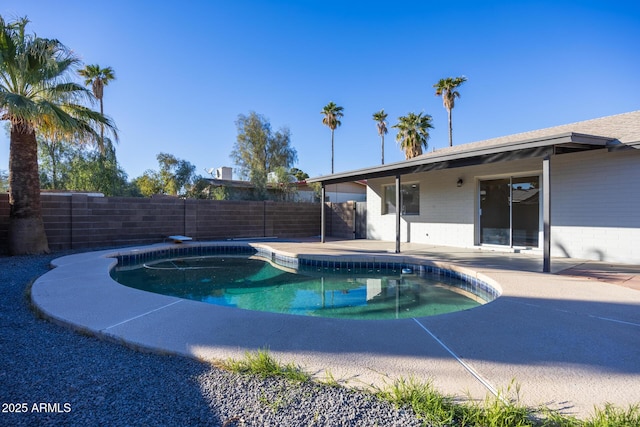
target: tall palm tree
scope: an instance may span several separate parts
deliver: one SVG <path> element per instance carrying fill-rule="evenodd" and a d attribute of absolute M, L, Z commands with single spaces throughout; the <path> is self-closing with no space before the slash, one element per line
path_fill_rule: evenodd
<path fill-rule="evenodd" d="M 341 125 L 341 121 L 339 120 L 343 115 L 343 107 L 337 105 L 333 102 L 329 102 L 323 109 L 320 113 L 324 115 L 322 123 L 327 126 L 331 129 L 331 173 L 334 174 L 334 133 L 335 129 Z"/>
<path fill-rule="evenodd" d="M 97 125 L 103 124 L 117 136 L 113 123 L 102 115 L 78 103 L 82 99 L 91 100 L 94 96 L 84 87 L 69 80 L 67 76 L 80 64 L 79 59 L 57 40 L 41 38 L 25 33 L 28 18 L 21 18 L 7 23 L 0 15 L 0 119 L 10 121 L 9 192 L 10 215 L 9 222 L 9 250 L 11 254 L 43 253 L 49 250 L 42 218 L 36 132 L 56 128 L 66 134 L 72 134 L 77 141 L 97 140 L 99 136 L 95 129 Z"/>
<path fill-rule="evenodd" d="M 388 133 L 386 118 L 389 115 L 384 112 L 384 109 L 380 110 L 380 111 L 373 114 L 373 120 L 377 122 L 377 127 L 378 133 L 381 138 L 381 164 L 384 164 L 384 135 Z"/>
<path fill-rule="evenodd" d="M 413 113 L 409 113 L 405 116 L 398 117 L 399 123 L 391 127 L 398 128 L 398 132 L 396 139 L 404 153 L 407 160 L 420 155 L 423 153 L 422 148 L 428 148 L 429 130 L 434 127 L 431 125 L 432 119 L 431 115 L 421 113 L 417 114 Z"/>
<path fill-rule="evenodd" d="M 468 81 L 466 77 L 462 76 L 460 77 L 452 78 L 452 77 L 441 79 L 435 84 L 433 86 L 436 90 L 435 96 L 442 96 L 443 100 L 443 105 L 448 112 L 449 134 L 449 146 L 452 146 L 452 110 L 454 107 L 455 98 L 460 97 L 460 93 L 456 89 L 465 82 Z"/>
<path fill-rule="evenodd" d="M 94 96 L 99 100 L 100 106 L 100 113 L 104 116 L 103 103 L 104 86 L 108 85 L 110 81 L 115 80 L 115 75 L 114 71 L 111 67 L 101 68 L 96 64 L 94 65 L 87 65 L 82 69 L 78 71 L 79 75 L 85 78 L 85 85 L 87 86 L 91 85 Z M 104 126 L 101 124 L 101 129 L 99 146 L 102 153 L 104 153 Z"/>

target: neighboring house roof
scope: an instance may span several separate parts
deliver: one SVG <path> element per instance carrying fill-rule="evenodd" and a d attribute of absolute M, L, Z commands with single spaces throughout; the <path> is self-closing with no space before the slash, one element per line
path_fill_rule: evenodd
<path fill-rule="evenodd" d="M 254 184 L 250 181 L 234 180 L 228 180 L 213 178 L 204 178 L 211 184 L 217 186 L 224 186 L 232 188 L 239 188 L 250 189 L 254 188 Z M 353 192 L 364 193 L 366 192 L 366 180 L 361 180 L 344 183 L 349 185 Z M 304 180 L 293 183 L 300 189 L 307 189 L 313 191 L 308 185 L 306 181 Z M 267 188 L 273 188 L 278 183 L 267 183 Z M 343 190 L 347 190 L 350 188 L 342 187 Z"/>
<path fill-rule="evenodd" d="M 367 184 L 366 180 L 360 180 L 356 181 L 346 181 L 339 184 L 343 184 L 339 187 L 340 192 L 351 193 L 355 193 L 362 194 L 366 193 Z M 297 184 L 299 189 L 305 191 L 314 191 L 314 189 L 310 187 L 306 180 L 297 182 Z M 339 185 L 337 184 L 331 184 L 334 185 Z"/>
<path fill-rule="evenodd" d="M 430 152 L 405 161 L 308 179 L 307 182 L 316 182 L 333 183 L 353 180 L 422 172 L 437 169 L 441 169 L 548 155 L 556 153 L 563 153 L 609 147 L 610 149 L 634 147 L 640 149 L 640 111 L 627 113 L 532 131 L 445 148 Z"/>
<path fill-rule="evenodd" d="M 252 188 L 255 186 L 250 181 L 232 180 L 228 180 L 213 178 L 205 178 L 209 183 L 216 186 L 224 186 L 234 188 Z"/>

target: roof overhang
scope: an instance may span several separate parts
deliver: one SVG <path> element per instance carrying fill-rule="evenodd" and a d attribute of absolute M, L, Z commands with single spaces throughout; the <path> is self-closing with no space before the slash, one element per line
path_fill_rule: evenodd
<path fill-rule="evenodd" d="M 618 151 L 632 149 L 640 149 L 640 141 L 630 141 L 632 142 L 618 143 L 613 143 L 608 145 L 607 147 L 609 151 Z"/>
<path fill-rule="evenodd" d="M 604 148 L 615 139 L 603 137 L 570 132 L 534 139 L 528 139 L 497 144 L 485 143 L 474 143 L 436 151 L 404 161 L 373 167 L 344 172 L 307 179 L 307 182 L 320 182 L 324 184 L 331 184 L 350 181 L 409 174 L 446 169 L 547 156 L 552 155 Z"/>

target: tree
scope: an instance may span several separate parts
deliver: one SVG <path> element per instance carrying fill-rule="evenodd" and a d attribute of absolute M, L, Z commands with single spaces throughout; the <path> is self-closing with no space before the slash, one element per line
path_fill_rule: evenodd
<path fill-rule="evenodd" d="M 143 175 L 133 180 L 133 182 L 143 196 L 148 197 L 152 196 L 156 194 L 162 194 L 163 186 L 159 173 L 156 171 L 149 169 L 144 172 Z"/>
<path fill-rule="evenodd" d="M 384 109 L 380 110 L 380 111 L 373 114 L 373 120 L 377 122 L 377 127 L 378 133 L 381 138 L 381 164 L 384 164 L 384 135 L 388 133 L 386 118 L 389 115 L 384 112 Z"/>
<path fill-rule="evenodd" d="M 170 154 L 164 153 L 160 153 L 156 156 L 160 166 L 160 173 L 164 187 L 165 194 L 178 195 L 182 196 L 186 193 L 187 189 L 193 182 L 195 175 L 195 166 L 188 161 L 179 159 Z"/>
<path fill-rule="evenodd" d="M 8 173 L 4 170 L 0 170 L 0 192 L 7 192 L 8 190 Z"/>
<path fill-rule="evenodd" d="M 297 192 L 297 178 L 291 174 L 291 170 L 281 166 L 272 171 L 274 177 L 273 181 L 270 181 L 276 198 L 282 201 L 291 200 Z"/>
<path fill-rule="evenodd" d="M 238 173 L 240 177 L 251 181 L 256 189 L 258 198 L 266 198 L 267 177 L 269 172 L 274 172 L 279 166 L 288 169 L 297 161 L 297 152 L 290 144 L 290 132 L 288 128 L 284 127 L 274 133 L 271 129 L 271 125 L 265 117 L 252 111 L 248 116 L 240 114 L 236 122 L 238 132 L 237 139 L 232 152 L 231 157 L 238 168 Z"/>
<path fill-rule="evenodd" d="M 399 117 L 399 123 L 393 126 L 399 130 L 396 139 L 405 154 L 407 160 L 422 154 L 422 148 L 428 148 L 429 129 L 433 128 L 431 122 L 433 118 L 429 115 L 420 113 L 416 114 L 411 112 L 404 116 Z"/>
<path fill-rule="evenodd" d="M 135 179 L 134 182 L 143 196 L 151 196 L 157 194 L 163 194 L 186 197 L 191 195 L 194 190 L 194 185 L 202 178 L 195 174 L 195 166 L 187 161 L 179 159 L 172 155 L 167 153 L 159 153 L 156 158 L 160 167 L 160 171 L 146 170 L 143 175 Z"/>
<path fill-rule="evenodd" d="M 85 78 L 85 86 L 91 85 L 93 94 L 100 104 L 100 113 L 104 115 L 103 101 L 104 91 L 104 87 L 108 85 L 110 81 L 115 80 L 115 73 L 111 67 L 102 68 L 96 64 L 94 65 L 87 65 L 82 69 L 78 71 L 79 75 Z M 111 143 L 105 140 L 104 135 L 104 125 L 101 125 L 100 132 L 100 139 L 98 143 L 101 155 L 97 159 L 100 169 L 105 170 L 111 169 L 113 172 L 115 163 L 107 160 L 105 154 L 107 151 L 112 152 L 112 158 L 115 159 L 115 149 L 112 145 L 106 146 L 105 142 Z M 113 187 L 104 194 L 112 194 L 116 192 L 115 187 L 116 183 L 114 180 Z"/>
<path fill-rule="evenodd" d="M 50 135 L 41 132 L 37 137 L 39 156 L 40 188 L 63 190 L 100 192 L 108 196 L 136 196 L 140 195 L 135 186 L 127 181 L 127 175 L 118 164 L 115 152 L 109 138 L 105 139 L 105 148 L 104 152 L 92 147 L 68 141 L 58 134 Z"/>
<path fill-rule="evenodd" d="M 76 147 L 66 169 L 65 184 L 65 188 L 69 190 L 88 191 L 99 192 L 109 196 L 130 194 L 132 190 L 127 182 L 127 175 L 118 165 L 115 151 L 109 139 L 105 138 L 105 151 L 95 150 L 85 150 L 80 147 Z"/>
<path fill-rule="evenodd" d="M 37 139 L 39 153 L 38 154 L 40 161 L 39 165 L 40 181 L 41 188 L 56 189 L 61 189 L 60 169 L 60 165 L 62 154 L 62 145 L 52 138 L 50 139 L 39 136 Z"/>
<path fill-rule="evenodd" d="M 103 115 L 80 104 L 80 100 L 92 101 L 93 95 L 82 86 L 71 81 L 68 77 L 81 61 L 58 40 L 42 38 L 25 33 L 28 18 L 21 18 L 7 23 L 0 15 L 0 119 L 10 121 L 9 195 L 10 215 L 8 233 L 8 246 L 11 254 L 45 253 L 49 250 L 42 215 L 36 133 L 44 127 L 57 129 L 66 134 L 72 134 L 81 141 L 98 140 L 95 126 L 104 125 L 117 136 L 114 124 Z"/>
<path fill-rule="evenodd" d="M 295 167 L 290 169 L 289 174 L 293 176 L 299 181 L 303 181 L 309 178 L 309 175 L 305 172 Z"/>
<path fill-rule="evenodd" d="M 78 71 L 79 75 L 85 78 L 85 85 L 91 85 L 94 96 L 99 100 L 100 106 L 100 113 L 104 116 L 103 101 L 104 86 L 108 85 L 110 81 L 115 80 L 115 73 L 111 67 L 103 68 L 96 64 L 97 65 L 86 65 L 85 68 Z M 104 125 L 101 125 L 100 141 L 99 144 L 101 151 L 104 152 Z"/>
<path fill-rule="evenodd" d="M 187 186 L 185 196 L 186 198 L 201 199 L 226 200 L 228 195 L 225 187 L 214 187 L 211 183 L 209 179 L 204 178 L 200 175 L 196 175 L 193 180 L 193 183 Z"/>
<path fill-rule="evenodd" d="M 454 107 L 455 98 L 460 97 L 460 93 L 456 89 L 468 79 L 462 75 L 461 77 L 440 79 L 437 83 L 432 86 L 436 89 L 435 96 L 442 96 L 443 100 L 443 104 L 448 113 L 449 133 L 449 146 L 452 146 L 452 110 Z"/>
<path fill-rule="evenodd" d="M 41 183 L 41 188 L 56 189 L 66 189 L 66 181 L 65 177 L 68 169 L 67 164 L 68 159 L 72 150 L 70 144 L 66 143 L 55 134 L 47 136 L 42 134 L 37 136 L 40 179 Z"/>
<path fill-rule="evenodd" d="M 323 109 L 321 112 L 324 116 L 322 123 L 330 128 L 331 132 L 331 173 L 334 174 L 334 133 L 335 129 L 341 125 L 341 121 L 339 120 L 343 115 L 343 107 L 337 105 L 333 102 L 329 102 Z"/>

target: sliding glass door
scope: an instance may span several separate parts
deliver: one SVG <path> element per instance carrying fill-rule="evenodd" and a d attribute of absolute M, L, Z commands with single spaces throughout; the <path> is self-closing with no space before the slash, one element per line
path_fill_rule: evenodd
<path fill-rule="evenodd" d="M 513 177 L 480 181 L 480 243 L 511 246 L 538 247 L 540 217 L 539 202 L 540 180 L 539 176 L 529 176 L 527 177 Z"/>
<path fill-rule="evenodd" d="M 538 247 L 540 216 L 540 179 L 538 175 L 531 177 L 524 177 L 512 178 L 511 188 L 512 224 L 512 246 Z"/>
<path fill-rule="evenodd" d="M 480 244 L 510 245 L 510 230 L 511 226 L 510 217 L 510 179 L 498 179 L 494 180 L 480 181 Z"/>

